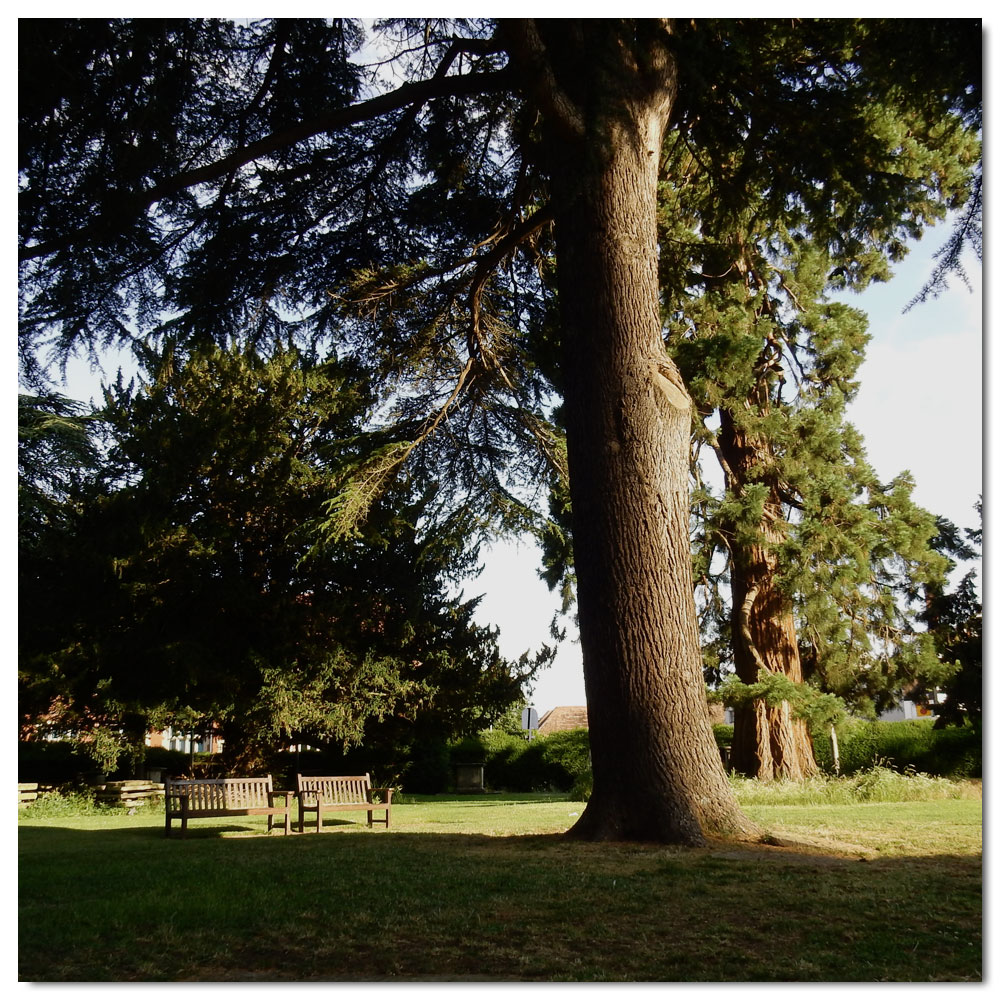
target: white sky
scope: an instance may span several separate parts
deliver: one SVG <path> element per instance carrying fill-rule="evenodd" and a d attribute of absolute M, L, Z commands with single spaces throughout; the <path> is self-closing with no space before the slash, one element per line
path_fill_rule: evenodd
<path fill-rule="evenodd" d="M 906 260 L 897 266 L 892 280 L 846 300 L 868 313 L 871 338 L 860 374 L 861 389 L 848 414 L 865 438 L 870 462 L 884 482 L 907 469 L 915 477 L 914 502 L 964 528 L 978 526 L 974 504 L 982 492 L 983 406 L 982 279 L 978 262 L 967 265 L 972 291 L 953 278 L 948 292 L 903 314 L 903 309 L 925 283 L 933 268 L 932 255 L 950 230 L 942 225 L 914 246 Z M 484 595 L 476 616 L 479 623 L 499 626 L 501 653 L 511 659 L 550 640 L 548 627 L 559 601 L 538 577 L 539 553 L 533 544 L 526 542 L 487 550 L 482 574 L 466 586 L 465 596 Z M 532 700 L 540 715 L 558 705 L 586 704 L 580 647 L 571 626 L 552 666 L 537 677 Z"/>

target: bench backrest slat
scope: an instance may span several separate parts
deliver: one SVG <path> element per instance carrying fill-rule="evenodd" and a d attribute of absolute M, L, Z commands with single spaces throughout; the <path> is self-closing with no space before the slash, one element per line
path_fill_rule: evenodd
<path fill-rule="evenodd" d="M 268 795 L 272 790 L 272 777 L 244 778 L 181 780 L 176 781 L 168 779 L 165 783 L 166 794 L 186 794 L 188 798 L 188 809 L 194 811 L 225 809 L 241 809 L 268 805 Z"/>

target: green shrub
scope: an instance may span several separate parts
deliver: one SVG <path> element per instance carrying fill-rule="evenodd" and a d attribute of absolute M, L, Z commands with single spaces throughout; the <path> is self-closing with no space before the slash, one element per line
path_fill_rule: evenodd
<path fill-rule="evenodd" d="M 588 802 L 592 794 L 593 788 L 593 775 L 590 769 L 576 778 L 569 792 L 569 797 L 570 801 Z"/>
<path fill-rule="evenodd" d="M 483 763 L 485 783 L 489 789 L 511 791 L 569 791 L 577 780 L 590 770 L 589 735 L 585 728 L 538 737 L 529 741 L 524 737 L 494 730 L 487 731 L 454 743 L 451 748 L 452 765 L 460 763 Z"/>
<path fill-rule="evenodd" d="M 76 749 L 69 741 L 18 741 L 18 782 L 35 782 L 48 785 L 61 785 L 74 781 L 82 775 L 95 771 L 95 766 L 90 758 Z"/>
<path fill-rule="evenodd" d="M 541 754 L 545 770 L 544 778 L 557 790 L 569 790 L 581 776 L 591 772 L 589 733 L 587 729 L 580 728 L 551 734 L 536 741 Z"/>
<path fill-rule="evenodd" d="M 434 793 L 445 790 L 449 779 L 448 749 L 444 740 L 413 741 L 406 743 L 401 742 L 393 746 L 353 747 L 345 751 L 339 746 L 293 752 L 282 752 L 273 754 L 268 764 L 275 781 L 282 788 L 295 788 L 295 773 L 334 775 L 370 774 L 374 786 L 401 787 L 411 792 Z"/>
<path fill-rule="evenodd" d="M 24 741 L 18 743 L 18 780 L 24 782 L 31 782 L 59 786 L 79 781 L 85 776 L 93 776 L 97 771 L 97 765 L 92 757 L 67 740 L 57 741 Z M 158 747 L 145 747 L 141 765 L 137 768 L 127 752 L 122 754 L 117 769 L 108 773 L 108 778 L 125 779 L 133 777 L 133 769 L 142 772 L 137 776 L 144 777 L 146 769 L 155 768 L 172 775 L 186 774 L 190 772 L 192 757 L 190 753 Z M 207 763 L 213 761 L 213 754 L 194 754 L 196 763 Z"/>
<path fill-rule="evenodd" d="M 733 740 L 734 726 L 731 724 L 713 724 L 713 734 L 719 747 L 727 749 L 731 748 Z"/>
<path fill-rule="evenodd" d="M 484 776 L 487 786 L 492 789 L 514 791 L 531 791 L 535 785 L 533 773 L 537 766 L 537 752 L 533 748 L 533 742 L 522 737 L 493 730 L 480 735 L 484 752 Z"/>
<path fill-rule="evenodd" d="M 970 727 L 953 727 L 934 729 L 932 720 L 871 721 L 850 719 L 837 728 L 841 775 L 850 775 L 879 766 L 887 766 L 897 771 L 909 769 L 925 774 L 956 778 L 981 777 L 982 757 L 981 737 Z M 814 748 L 817 762 L 824 772 L 834 773 L 831 739 L 826 731 L 814 735 Z"/>
<path fill-rule="evenodd" d="M 19 808 L 19 816 L 29 817 L 33 819 L 44 818 L 55 818 L 67 816 L 93 815 L 125 812 L 124 808 L 104 806 L 96 802 L 93 792 L 84 788 L 66 786 L 49 792 L 42 792 L 36 800 Z"/>
<path fill-rule="evenodd" d="M 928 773 L 943 775 L 954 778 L 982 778 L 982 738 L 981 729 L 978 733 L 971 725 L 959 727 L 949 727 L 935 731 L 935 740 L 921 769 Z"/>
<path fill-rule="evenodd" d="M 409 749 L 409 760 L 402 777 L 402 786 L 406 791 L 424 794 L 435 794 L 448 790 L 453 779 L 452 773 L 450 748 L 447 741 L 441 738 L 428 738 L 412 744 Z"/>

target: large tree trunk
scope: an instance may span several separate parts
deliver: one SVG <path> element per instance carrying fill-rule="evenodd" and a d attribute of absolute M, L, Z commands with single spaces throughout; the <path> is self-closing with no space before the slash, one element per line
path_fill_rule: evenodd
<path fill-rule="evenodd" d="M 556 215 L 558 277 L 564 356 L 564 389 L 580 631 L 588 706 L 594 783 L 592 797 L 571 835 L 591 839 L 632 839 L 687 844 L 703 844 L 706 835 L 749 836 L 758 833 L 736 805 L 711 729 L 705 695 L 691 573 L 688 484 L 690 400 L 662 342 L 657 273 L 656 204 L 659 152 L 674 93 L 673 63 L 667 52 L 646 44 L 641 69 L 631 65 L 626 42 L 598 25 L 563 29 L 584 38 L 590 50 L 571 53 L 562 48 L 547 64 L 548 82 L 565 83 L 565 91 L 550 90 L 543 105 L 553 117 L 546 139 Z M 551 49 L 567 42 L 553 32 L 545 41 Z M 593 89 L 580 95 L 582 79 Z M 538 35 L 531 55 L 539 59 Z"/>
<path fill-rule="evenodd" d="M 733 651 L 736 674 L 747 685 L 758 682 L 762 669 L 787 676 L 793 682 L 802 683 L 803 674 L 794 620 L 789 603 L 776 584 L 778 573 L 777 548 L 783 540 L 781 503 L 772 490 L 764 505 L 756 542 L 750 543 L 733 538 L 731 568 Z M 766 780 L 776 778 L 799 779 L 818 773 L 808 727 L 803 720 L 794 718 L 787 701 L 772 707 L 757 699 L 753 704 L 735 708 L 734 733 L 730 763 L 739 774 Z M 740 491 L 768 465 L 765 446 L 750 439 L 734 422 L 731 414 L 723 410 L 718 442 L 728 467 L 729 489 Z"/>

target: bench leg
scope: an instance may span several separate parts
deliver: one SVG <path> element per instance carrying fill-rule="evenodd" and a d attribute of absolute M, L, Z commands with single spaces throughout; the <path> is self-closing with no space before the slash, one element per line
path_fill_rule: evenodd
<path fill-rule="evenodd" d="M 316 817 L 316 825 L 315 832 L 320 832 L 322 825 L 322 803 L 318 801 L 314 806 L 306 807 L 300 797 L 298 811 L 298 827 L 300 834 L 305 832 L 306 815 L 307 811 L 315 811 Z"/>

